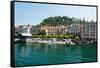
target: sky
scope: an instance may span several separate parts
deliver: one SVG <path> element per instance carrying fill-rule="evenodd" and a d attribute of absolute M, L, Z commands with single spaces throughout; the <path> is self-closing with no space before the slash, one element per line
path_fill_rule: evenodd
<path fill-rule="evenodd" d="M 87 21 L 92 21 L 90 20 L 96 21 L 96 7 L 81 6 L 65 5 L 50 4 L 31 3 L 27 3 L 23 2 L 24 3 L 20 2 L 16 2 L 15 5 L 15 24 L 18 25 L 28 24 L 35 25 L 40 24 L 42 20 L 48 17 L 53 16 L 51 17 L 58 16 L 65 16 L 78 18 L 83 19 L 83 18 Z"/>

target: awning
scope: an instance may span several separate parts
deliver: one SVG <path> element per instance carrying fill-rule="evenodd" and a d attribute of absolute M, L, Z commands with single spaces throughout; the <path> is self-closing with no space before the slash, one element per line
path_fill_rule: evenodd
<path fill-rule="evenodd" d="M 22 36 L 32 36 L 32 34 L 28 33 L 21 33 Z"/>

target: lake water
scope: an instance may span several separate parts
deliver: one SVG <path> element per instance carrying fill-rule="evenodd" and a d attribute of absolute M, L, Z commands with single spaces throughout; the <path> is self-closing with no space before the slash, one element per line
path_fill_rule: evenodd
<path fill-rule="evenodd" d="M 93 44 L 87 45 L 89 46 L 78 45 L 67 47 L 64 45 L 47 44 L 43 44 L 31 43 L 15 43 L 15 66 L 28 66 L 33 65 L 31 66 L 35 65 L 39 65 L 52 64 L 59 64 L 72 63 L 87 62 L 93 62 L 97 61 L 96 45 L 95 43 Z"/>

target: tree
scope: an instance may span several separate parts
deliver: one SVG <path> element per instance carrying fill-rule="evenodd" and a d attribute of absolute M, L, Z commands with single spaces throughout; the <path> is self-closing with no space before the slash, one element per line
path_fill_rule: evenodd
<path fill-rule="evenodd" d="M 45 35 L 47 34 L 43 31 L 41 31 L 41 32 L 36 35 Z"/>
<path fill-rule="evenodd" d="M 57 16 L 53 17 L 49 17 L 45 19 L 43 19 L 43 21 L 39 24 L 49 26 L 54 26 L 63 25 L 67 25 L 72 23 L 72 19 L 66 16 Z"/>

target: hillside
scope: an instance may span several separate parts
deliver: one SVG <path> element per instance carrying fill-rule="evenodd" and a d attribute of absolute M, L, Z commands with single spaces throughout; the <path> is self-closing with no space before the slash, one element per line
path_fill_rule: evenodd
<path fill-rule="evenodd" d="M 82 21 L 80 19 L 67 17 L 68 16 L 57 16 L 53 17 L 49 17 L 45 19 L 44 18 L 40 24 L 41 25 L 51 26 L 64 25 L 68 25 L 72 23 L 77 22 L 77 23 L 80 22 L 81 24 Z"/>

